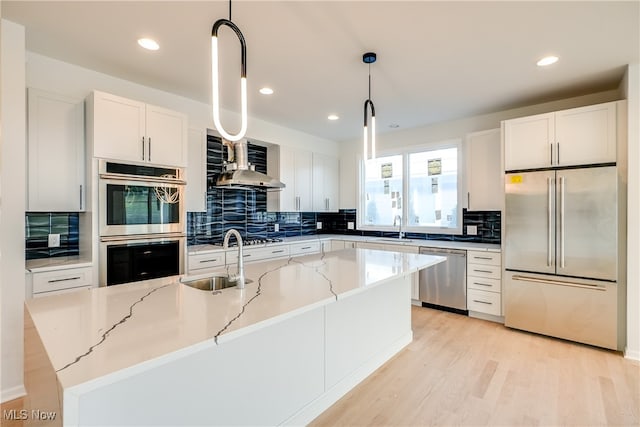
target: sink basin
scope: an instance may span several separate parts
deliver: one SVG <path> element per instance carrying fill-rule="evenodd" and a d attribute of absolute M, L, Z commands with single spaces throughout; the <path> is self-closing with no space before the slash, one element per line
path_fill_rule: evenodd
<path fill-rule="evenodd" d="M 196 289 L 208 291 L 219 290 L 231 287 L 236 286 L 237 282 L 226 275 L 215 275 L 211 276 L 196 278 L 183 278 L 179 281 L 185 285 Z M 245 284 L 251 283 L 252 280 L 245 278 Z"/>

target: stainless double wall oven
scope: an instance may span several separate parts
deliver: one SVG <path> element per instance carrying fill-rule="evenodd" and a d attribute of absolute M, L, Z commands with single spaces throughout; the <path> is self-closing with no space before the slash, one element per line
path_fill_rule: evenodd
<path fill-rule="evenodd" d="M 184 169 L 121 163 L 99 160 L 99 190 L 98 194 L 100 243 L 100 286 L 107 286 L 181 274 L 184 269 L 186 214 L 184 199 Z"/>

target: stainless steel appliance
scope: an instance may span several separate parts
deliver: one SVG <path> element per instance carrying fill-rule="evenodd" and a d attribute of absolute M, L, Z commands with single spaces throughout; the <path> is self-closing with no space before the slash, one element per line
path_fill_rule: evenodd
<path fill-rule="evenodd" d="M 618 347 L 617 267 L 618 263 L 618 214 L 617 173 L 615 165 L 596 167 L 516 172 L 506 174 L 505 241 L 505 325 L 511 327 L 613 349 Z"/>
<path fill-rule="evenodd" d="M 100 236 L 140 235 L 166 233 L 184 233 L 186 213 L 184 202 L 184 187 L 186 183 L 183 179 L 184 173 L 182 169 L 118 163 L 101 160 L 99 166 L 99 206 Z"/>
<path fill-rule="evenodd" d="M 458 312 L 467 314 L 466 271 L 466 250 L 433 248 L 421 248 L 419 253 L 446 257 L 446 261 L 435 265 L 419 272 L 419 297 L 423 304 L 429 306 L 443 307 Z"/>
<path fill-rule="evenodd" d="M 184 171 L 180 168 L 173 168 L 145 165 L 118 163 L 99 160 L 99 192 L 98 196 L 100 244 L 99 255 L 99 286 L 107 286 L 143 280 L 182 274 L 184 270 L 186 215 L 184 200 Z"/>
<path fill-rule="evenodd" d="M 159 235 L 149 235 L 133 239 L 127 236 L 113 237 L 102 237 L 100 245 L 99 274 L 100 286 L 108 286 L 182 274 L 184 270 L 185 238 L 183 234 L 174 234 L 168 233 Z"/>
<path fill-rule="evenodd" d="M 274 191 L 281 190 L 286 185 L 276 179 L 255 170 L 255 166 L 248 161 L 248 143 L 245 138 L 235 142 L 231 142 L 223 139 L 223 145 L 227 147 L 228 156 L 225 165 L 225 171 L 216 179 L 216 185 L 221 187 L 244 188 L 242 187 Z"/>

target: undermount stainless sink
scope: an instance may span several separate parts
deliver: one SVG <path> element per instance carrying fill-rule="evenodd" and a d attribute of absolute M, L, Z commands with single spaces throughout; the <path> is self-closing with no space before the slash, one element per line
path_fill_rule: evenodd
<path fill-rule="evenodd" d="M 237 285 L 237 279 L 226 275 L 214 275 L 206 277 L 192 278 L 184 277 L 180 279 L 180 283 L 196 289 L 208 291 L 219 290 L 235 286 Z M 253 282 L 251 280 L 245 278 L 245 284 Z"/>

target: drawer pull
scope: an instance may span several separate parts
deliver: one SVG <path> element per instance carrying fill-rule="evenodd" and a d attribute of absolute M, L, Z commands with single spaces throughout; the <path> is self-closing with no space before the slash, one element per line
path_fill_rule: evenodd
<path fill-rule="evenodd" d="M 282 253 L 285 251 L 283 250 L 275 250 L 271 252 L 274 254 L 277 253 Z"/>
<path fill-rule="evenodd" d="M 302 247 L 301 250 L 311 249 L 311 247 L 309 246 L 305 246 L 307 247 Z"/>
<path fill-rule="evenodd" d="M 493 287 L 491 286 L 493 285 L 484 283 L 478 282 L 473 282 L 473 284 L 482 286 L 491 287 Z"/>
<path fill-rule="evenodd" d="M 473 302 L 489 305 L 493 305 L 493 303 L 479 300 L 475 300 L 474 298 Z"/>
<path fill-rule="evenodd" d="M 243 258 L 249 257 L 252 255 L 250 254 L 243 254 Z"/>
<path fill-rule="evenodd" d="M 488 273 L 489 274 L 493 273 L 492 271 L 488 270 L 483 270 L 473 269 L 474 272 Z"/>
<path fill-rule="evenodd" d="M 206 260 L 200 260 L 199 263 L 202 263 L 215 262 L 218 260 L 216 259 L 208 259 Z"/>
<path fill-rule="evenodd" d="M 62 279 L 58 279 L 48 280 L 48 283 L 53 283 L 60 282 L 78 280 L 82 278 L 79 276 L 75 277 L 66 278 Z"/>
<path fill-rule="evenodd" d="M 488 260 L 492 260 L 493 258 L 491 257 L 477 256 L 472 257 L 475 259 Z"/>

